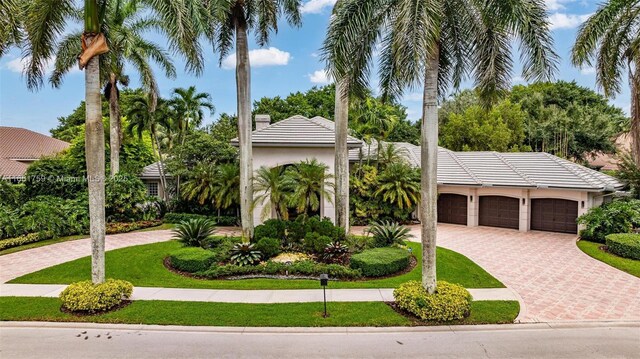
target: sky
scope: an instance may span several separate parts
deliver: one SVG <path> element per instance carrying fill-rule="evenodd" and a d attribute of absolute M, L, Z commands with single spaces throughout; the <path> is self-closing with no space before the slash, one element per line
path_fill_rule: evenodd
<path fill-rule="evenodd" d="M 303 25 L 299 28 L 292 28 L 285 23 L 279 24 L 279 32 L 274 35 L 267 46 L 260 48 L 254 43 L 250 43 L 251 81 L 252 101 L 265 96 L 285 96 L 292 92 L 309 90 L 312 86 L 326 85 L 330 81 L 323 70 L 324 66 L 318 55 L 326 30 L 334 0 L 302 0 Z M 57 125 L 57 118 L 71 113 L 84 97 L 84 76 L 80 70 L 74 70 L 66 76 L 61 87 L 55 90 L 47 83 L 40 91 L 33 92 L 28 90 L 22 72 L 23 60 L 19 49 L 14 49 L 0 59 L 0 126 L 24 127 L 45 134 Z M 184 61 L 177 55 L 173 56 L 178 72 L 176 79 L 167 79 L 157 72 L 159 86 L 163 97 L 170 97 L 173 88 L 195 85 L 198 91 L 210 93 L 217 112 L 205 122 L 212 123 L 221 112 L 236 113 L 235 79 L 233 54 L 219 62 L 219 55 L 215 53 L 208 43 L 204 47 L 206 62 L 205 71 L 199 78 L 184 70 Z M 572 66 L 569 59 L 570 50 L 575 38 L 577 27 L 596 10 L 599 1 L 589 0 L 545 0 L 557 52 L 561 58 L 556 79 L 571 81 L 575 80 L 578 84 L 597 90 L 593 68 L 578 69 Z M 409 119 L 416 120 L 420 117 L 421 93 L 407 91 L 402 102 L 407 108 Z M 628 86 L 623 86 L 623 92 L 609 102 L 629 113 L 630 97 Z M 515 64 L 512 78 L 513 84 L 524 83 L 519 72 L 518 54 L 514 54 Z M 131 73 L 131 87 L 137 87 L 139 83 L 136 73 Z M 163 45 L 163 38 L 151 33 L 151 39 Z M 372 81 L 374 92 L 378 85 L 374 76 Z M 462 87 L 471 87 L 473 83 L 465 83 Z"/>

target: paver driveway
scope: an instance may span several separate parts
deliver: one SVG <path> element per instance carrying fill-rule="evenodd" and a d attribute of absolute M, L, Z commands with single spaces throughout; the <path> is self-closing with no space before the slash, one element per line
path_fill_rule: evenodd
<path fill-rule="evenodd" d="M 439 224 L 438 229 L 438 245 L 464 254 L 518 293 L 524 301 L 525 305 L 524 321 L 640 319 L 640 279 L 587 256 L 575 244 L 576 236 L 545 232 L 531 232 L 525 233 L 514 230 L 484 227 L 473 228 L 455 225 Z M 412 226 L 412 232 L 418 239 L 420 231 L 419 226 Z"/>

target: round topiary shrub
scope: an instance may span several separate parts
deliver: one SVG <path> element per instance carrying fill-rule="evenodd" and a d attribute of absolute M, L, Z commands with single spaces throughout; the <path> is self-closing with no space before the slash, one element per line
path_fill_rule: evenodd
<path fill-rule="evenodd" d="M 606 243 L 608 251 L 619 256 L 632 259 L 640 260 L 640 234 L 634 234 L 623 233 L 619 234 L 613 234 L 606 236 Z"/>
<path fill-rule="evenodd" d="M 124 301 L 129 299 L 133 290 L 133 285 L 129 282 L 123 280 L 107 279 L 104 283 L 95 285 L 90 280 L 73 283 L 63 290 L 59 297 L 61 299 L 63 308 L 70 311 L 77 312 L 93 313 L 110 310 L 118 306 Z"/>
<path fill-rule="evenodd" d="M 458 285 L 442 281 L 437 281 L 437 288 L 435 294 L 428 294 L 420 282 L 416 281 L 409 281 L 394 290 L 394 297 L 397 306 L 423 320 L 443 322 L 461 319 L 469 315 L 472 298 L 471 294 L 464 288 Z"/>
<path fill-rule="evenodd" d="M 184 272 L 193 273 L 207 270 L 215 260 L 215 255 L 212 251 L 195 247 L 187 247 L 175 251 L 169 254 L 170 263 L 173 268 Z"/>
<path fill-rule="evenodd" d="M 354 269 L 360 269 L 363 275 L 367 277 L 379 277 L 395 273 L 405 269 L 410 265 L 410 257 L 409 252 L 401 248 L 385 247 L 383 248 L 377 248 L 366 250 L 351 257 L 350 266 Z"/>
<path fill-rule="evenodd" d="M 258 241 L 255 245 L 255 249 L 262 253 L 262 258 L 266 260 L 267 259 L 274 257 L 281 253 L 281 240 L 274 238 L 264 237 Z"/>

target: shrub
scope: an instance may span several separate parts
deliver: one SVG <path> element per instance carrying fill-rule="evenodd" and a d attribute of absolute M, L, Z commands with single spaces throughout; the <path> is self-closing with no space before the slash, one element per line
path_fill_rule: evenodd
<path fill-rule="evenodd" d="M 358 253 L 373 246 L 373 241 L 371 237 L 364 236 L 358 235 L 348 235 L 344 243 L 350 248 L 351 252 Z"/>
<path fill-rule="evenodd" d="M 3 238 L 17 237 L 25 233 L 25 231 L 21 223 L 21 219 L 18 210 L 6 205 L 0 205 L 0 239 Z"/>
<path fill-rule="evenodd" d="M 326 246 L 323 253 L 321 257 L 323 262 L 328 263 L 344 264 L 348 262 L 349 256 L 349 248 L 345 245 L 339 242 L 332 242 Z"/>
<path fill-rule="evenodd" d="M 200 248 L 190 247 L 185 248 L 172 252 L 169 256 L 170 262 L 172 267 L 178 270 L 191 273 L 199 272 L 208 269 L 215 260 L 215 254 L 208 250 Z"/>
<path fill-rule="evenodd" d="M 420 282 L 416 281 L 409 281 L 399 286 L 394 292 L 395 303 L 398 307 L 411 313 L 423 320 L 442 322 L 462 319 L 470 314 L 470 311 L 472 298 L 469 292 L 461 286 L 442 281 L 437 281 L 437 288 L 435 294 L 428 294 Z"/>
<path fill-rule="evenodd" d="M 215 232 L 215 225 L 211 220 L 204 218 L 196 218 L 198 219 L 193 219 L 177 224 L 173 230 L 174 236 L 173 238 L 189 246 L 203 246 L 205 241 Z"/>
<path fill-rule="evenodd" d="M 236 243 L 231 250 L 231 256 L 230 258 L 232 263 L 239 266 L 253 265 L 259 263 L 261 258 L 261 252 L 255 249 L 253 244 L 247 243 Z"/>
<path fill-rule="evenodd" d="M 107 178 L 105 182 L 105 213 L 107 221 L 118 221 L 123 222 L 141 220 L 144 213 L 142 205 L 147 201 L 147 192 L 144 184 L 138 177 L 130 174 L 119 173 L 117 176 Z"/>
<path fill-rule="evenodd" d="M 369 277 L 379 277 L 395 273 L 405 269 L 410 265 L 410 257 L 408 251 L 400 248 L 384 247 L 386 248 L 377 248 L 363 251 L 363 252 L 352 256 L 350 264 L 351 268 L 361 270 L 363 275 Z"/>
<path fill-rule="evenodd" d="M 21 207 L 19 215 L 23 233 L 42 232 L 50 232 L 55 236 L 62 236 L 86 233 L 89 226 L 88 204 L 86 198 L 70 199 L 65 200 L 64 198 L 49 196 L 39 196 L 27 202 Z"/>
<path fill-rule="evenodd" d="M 217 216 L 213 217 L 217 225 L 222 226 L 235 226 L 239 225 L 239 218 L 234 216 Z"/>
<path fill-rule="evenodd" d="M 306 252 L 319 255 L 323 253 L 326 246 L 332 242 L 332 238 L 315 232 L 311 232 L 306 235 L 304 242 L 304 248 Z"/>
<path fill-rule="evenodd" d="M 126 222 L 118 222 L 106 223 L 106 234 L 110 234 L 125 233 L 146 228 L 158 226 L 162 224 L 162 221 L 158 220 L 146 220 L 148 221 Z"/>
<path fill-rule="evenodd" d="M 611 234 L 606 237 L 606 243 L 608 251 L 622 257 L 640 260 L 640 234 L 631 234 L 625 233 L 623 234 Z"/>
<path fill-rule="evenodd" d="M 403 244 L 403 242 L 414 236 L 410 234 L 410 230 L 407 226 L 402 226 L 394 222 L 383 221 L 379 223 L 374 223 L 369 227 L 368 231 L 373 237 L 375 247 L 383 247 L 390 246 L 394 244 Z"/>
<path fill-rule="evenodd" d="M 197 274 L 212 279 L 223 277 L 245 275 L 283 275 L 318 276 L 324 273 L 329 274 L 330 278 L 339 279 L 357 279 L 362 277 L 362 273 L 358 270 L 352 269 L 348 267 L 336 264 L 323 264 L 314 262 L 309 260 L 294 261 L 290 266 L 280 262 L 270 261 L 259 265 L 247 266 L 240 266 L 232 264 L 220 266 L 213 265 L 207 270 Z"/>
<path fill-rule="evenodd" d="M 340 227 L 336 227 L 329 218 L 320 219 L 317 217 L 311 217 L 304 223 L 305 234 L 312 232 L 318 233 L 322 236 L 330 237 L 333 241 L 337 241 L 339 242 L 344 240 L 346 235 L 344 229 Z"/>
<path fill-rule="evenodd" d="M 8 181 L 4 180 L 0 176 L 0 205 L 4 205 L 11 208 L 15 208 L 19 205 L 20 201 L 20 196 L 21 196 L 19 188 L 22 188 L 18 185 L 14 185 Z"/>
<path fill-rule="evenodd" d="M 264 237 L 258 241 L 255 245 L 255 249 L 261 252 L 264 259 L 268 259 L 276 256 L 281 253 L 281 240 L 274 238 Z"/>
<path fill-rule="evenodd" d="M 627 200 L 619 199 L 598 207 L 591 208 L 587 213 L 578 218 L 578 223 L 582 224 L 586 227 L 580 231 L 580 238 L 587 240 L 601 243 L 605 243 L 605 237 L 610 234 L 621 233 L 630 233 L 635 228 L 640 227 L 640 200 L 633 199 Z"/>
<path fill-rule="evenodd" d="M 6 249 L 15 247 L 27 244 L 32 243 L 51 238 L 53 236 L 49 233 L 43 232 L 36 233 L 31 233 L 24 235 L 18 237 L 0 240 L 0 251 Z"/>
<path fill-rule="evenodd" d="M 25 176 L 25 197 L 30 198 L 41 196 L 54 196 L 69 199 L 75 198 L 81 192 L 86 191 L 85 169 L 80 170 L 74 167 L 73 161 L 62 155 L 54 157 L 43 158 L 32 163 L 27 169 Z"/>
<path fill-rule="evenodd" d="M 105 283 L 95 285 L 90 281 L 83 281 L 70 284 L 60 295 L 62 303 L 62 307 L 70 311 L 92 313 L 109 310 L 121 304 L 123 300 L 127 300 L 131 296 L 133 289 L 133 285 L 127 281 L 121 280 L 107 279 Z"/>
<path fill-rule="evenodd" d="M 179 213 L 169 212 L 164 215 L 164 222 L 169 223 L 173 223 L 175 224 L 193 219 L 203 218 L 208 219 L 220 226 L 233 226 L 238 225 L 238 218 L 231 216 L 210 216 L 201 214 L 183 213 Z"/>
<path fill-rule="evenodd" d="M 285 240 L 287 225 L 286 221 L 275 219 L 269 219 L 262 224 L 255 227 L 254 233 L 254 239 L 256 242 L 264 238 L 276 238 L 281 240 Z"/>

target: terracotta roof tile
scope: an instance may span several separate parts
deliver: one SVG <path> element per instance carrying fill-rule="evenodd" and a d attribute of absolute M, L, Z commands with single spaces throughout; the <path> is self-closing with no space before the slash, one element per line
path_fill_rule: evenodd
<path fill-rule="evenodd" d="M 70 144 L 66 142 L 23 128 L 0 126 L 0 176 L 9 177 L 18 177 L 23 176 L 30 162 L 45 156 L 52 156 L 68 148 Z"/>

